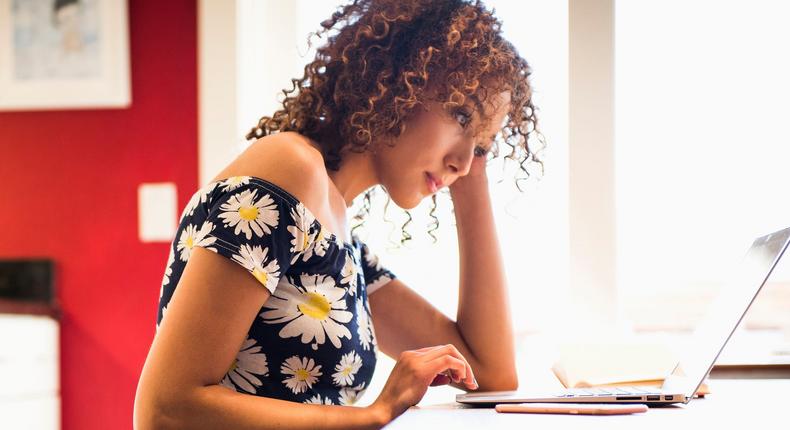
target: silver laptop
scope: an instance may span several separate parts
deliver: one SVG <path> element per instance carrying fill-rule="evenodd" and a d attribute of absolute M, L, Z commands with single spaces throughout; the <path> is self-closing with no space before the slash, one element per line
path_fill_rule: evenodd
<path fill-rule="evenodd" d="M 663 405 L 675 403 L 688 403 L 697 391 L 768 278 L 790 242 L 790 227 L 755 239 L 746 253 L 741 264 L 733 274 L 730 282 L 717 294 L 701 324 L 696 328 L 688 349 L 683 351 L 680 361 L 665 379 L 662 386 L 649 387 L 643 386 L 633 387 L 568 389 L 557 392 L 540 393 L 520 391 L 486 392 L 471 392 L 456 395 L 456 402 L 473 405 L 490 406 L 501 403 L 535 403 L 540 402 L 563 403 L 643 403 L 651 405 Z"/>

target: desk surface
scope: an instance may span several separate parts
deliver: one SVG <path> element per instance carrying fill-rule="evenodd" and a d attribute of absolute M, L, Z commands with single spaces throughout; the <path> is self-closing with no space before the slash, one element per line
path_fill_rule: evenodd
<path fill-rule="evenodd" d="M 407 429 L 483 429 L 487 430 L 500 429 L 561 428 L 572 428 L 583 425 L 587 429 L 633 428 L 636 424 L 641 428 L 668 430 L 672 428 L 706 428 L 727 424 L 726 428 L 747 425 L 757 426 L 761 429 L 789 428 L 790 419 L 786 412 L 788 405 L 787 397 L 790 392 L 790 379 L 735 380 L 713 379 L 708 381 L 712 393 L 704 398 L 691 400 L 688 404 L 681 404 L 669 407 L 651 408 L 646 413 L 610 416 L 554 415 L 542 414 L 510 414 L 498 413 L 492 408 L 472 408 L 452 402 L 448 403 L 446 394 L 454 395 L 458 390 L 437 392 L 410 409 L 384 428 L 388 430 Z M 444 397 L 444 402 L 435 402 L 439 396 Z"/>

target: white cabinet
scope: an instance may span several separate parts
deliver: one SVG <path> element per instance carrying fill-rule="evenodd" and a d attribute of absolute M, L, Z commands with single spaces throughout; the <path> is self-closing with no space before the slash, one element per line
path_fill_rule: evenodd
<path fill-rule="evenodd" d="M 56 320 L 47 316 L 42 316 L 11 314 L 0 314 L 0 429 L 19 430 L 60 430 L 59 343 L 59 326 Z"/>

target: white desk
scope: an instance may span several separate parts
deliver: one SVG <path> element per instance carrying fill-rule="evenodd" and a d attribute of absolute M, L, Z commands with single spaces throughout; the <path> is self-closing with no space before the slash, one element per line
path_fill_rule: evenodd
<path fill-rule="evenodd" d="M 669 430 L 673 428 L 685 429 L 708 428 L 725 424 L 750 425 L 746 430 L 780 428 L 790 430 L 790 379 L 707 379 L 711 392 L 705 399 L 694 399 L 688 404 L 652 409 L 642 414 L 611 416 L 589 416 L 526 414 L 499 414 L 492 408 L 471 408 L 454 402 L 455 395 L 463 391 L 447 386 L 431 387 L 419 404 L 407 411 L 388 425 L 385 429 L 432 430 L 471 429 L 544 429 L 585 427 L 607 429 L 639 426 L 650 429 Z M 517 357 L 520 386 L 527 390 L 560 390 L 562 385 L 549 369 L 556 358 L 556 352 L 550 337 L 537 335 L 523 338 L 517 342 Z M 371 389 L 363 404 L 372 402 L 383 385 L 394 364 L 393 360 L 382 360 L 381 365 L 376 371 Z"/>
<path fill-rule="evenodd" d="M 657 408 L 651 408 L 645 413 L 628 415 L 600 416 L 531 414 L 509 414 L 497 413 L 493 408 L 471 408 L 455 403 L 434 403 L 435 395 L 408 410 L 384 428 L 388 430 L 409 429 L 433 429 L 437 430 L 454 429 L 545 429 L 564 428 L 605 429 L 609 430 L 622 428 L 639 429 L 706 429 L 711 428 L 790 429 L 790 416 L 787 412 L 790 408 L 790 379 L 736 380 L 710 379 L 711 394 L 702 399 L 693 399 L 689 404 Z"/>

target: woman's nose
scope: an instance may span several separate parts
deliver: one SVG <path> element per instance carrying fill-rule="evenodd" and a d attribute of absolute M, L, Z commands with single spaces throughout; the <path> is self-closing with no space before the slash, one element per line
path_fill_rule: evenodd
<path fill-rule="evenodd" d="M 454 174 L 458 176 L 464 176 L 468 174 L 471 168 L 473 157 L 473 151 L 469 152 L 465 154 L 459 152 L 449 155 L 447 161 L 447 166 L 450 171 Z"/>

